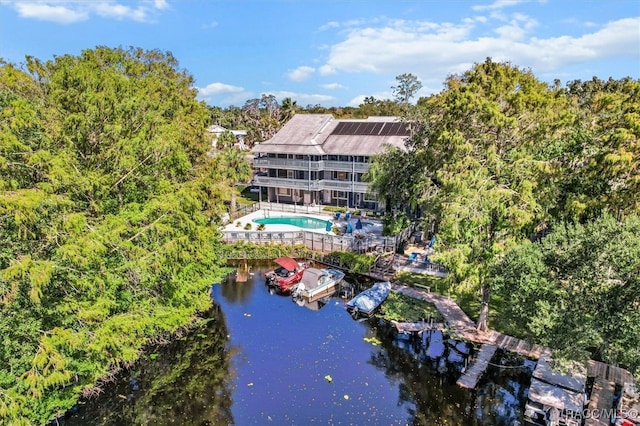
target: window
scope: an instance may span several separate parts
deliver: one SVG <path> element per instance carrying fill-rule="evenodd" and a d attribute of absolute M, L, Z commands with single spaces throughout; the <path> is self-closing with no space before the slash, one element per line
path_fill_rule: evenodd
<path fill-rule="evenodd" d="M 347 192 L 343 191 L 332 191 L 332 198 L 337 199 L 346 199 L 347 197 Z"/>
<path fill-rule="evenodd" d="M 333 180 L 345 181 L 349 180 L 349 177 L 347 172 L 341 171 L 334 171 L 333 174 Z"/>

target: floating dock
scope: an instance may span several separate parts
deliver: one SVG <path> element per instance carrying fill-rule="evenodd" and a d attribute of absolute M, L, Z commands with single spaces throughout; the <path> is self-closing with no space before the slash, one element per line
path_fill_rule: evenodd
<path fill-rule="evenodd" d="M 497 350 L 497 346 L 488 344 L 484 344 L 480 349 L 474 362 L 457 381 L 457 385 L 465 388 L 474 389 L 476 386 L 480 378 L 488 366 L 491 359 Z"/>

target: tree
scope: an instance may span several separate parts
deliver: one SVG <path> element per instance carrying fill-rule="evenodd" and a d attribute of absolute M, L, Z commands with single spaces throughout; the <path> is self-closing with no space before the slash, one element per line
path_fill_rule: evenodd
<path fill-rule="evenodd" d="M 404 105 L 407 105 L 417 92 L 422 88 L 422 84 L 416 76 L 410 73 L 403 73 L 403 74 L 396 76 L 397 85 L 391 87 L 395 96 L 397 102 Z"/>
<path fill-rule="evenodd" d="M 237 141 L 235 135 L 230 130 L 226 129 L 220 133 L 216 140 L 216 145 L 217 149 L 233 148 Z"/>
<path fill-rule="evenodd" d="M 493 261 L 505 250 L 544 226 L 549 216 L 543 205 L 550 196 L 549 177 L 552 165 L 545 153 L 545 147 L 562 136 L 562 115 L 564 102 L 553 89 L 535 79 L 531 72 L 488 59 L 461 75 L 448 77 L 446 90 L 424 101 L 420 110 L 412 112 L 415 135 L 410 142 L 410 155 L 420 161 L 419 174 L 412 179 L 418 188 L 426 221 L 437 224 L 439 247 L 437 258 L 448 266 L 454 279 L 470 288 L 481 288 L 482 306 L 478 323 L 478 329 L 486 330 L 490 292 L 488 272 Z"/>
<path fill-rule="evenodd" d="M 501 312 L 505 323 L 511 323 L 514 329 L 537 342 L 551 348 L 561 357 L 568 359 L 587 359 L 594 357 L 608 363 L 618 364 L 640 373 L 640 246 L 640 217 L 634 214 L 621 223 L 607 215 L 584 225 L 579 224 L 560 226 L 539 242 L 521 245 L 507 251 L 490 272 L 493 288 L 498 295 L 508 301 Z"/>
<path fill-rule="evenodd" d="M 229 179 L 206 155 L 209 145 L 205 134 L 210 112 L 197 100 L 192 77 L 178 67 L 176 59 L 166 52 L 98 47 L 75 56 L 65 55 L 46 62 L 27 57 L 26 71 L 4 63 L 0 64 L 0 218 L 0 332 L 5 340 L 0 351 L 0 423 L 44 424 L 73 405 L 80 393 L 91 391 L 100 377 L 136 360 L 149 337 L 174 332 L 212 304 L 207 290 L 223 271 L 212 249 L 218 241 L 217 230 L 209 224 L 219 221 L 222 199 L 210 197 L 212 193 L 229 193 Z"/>
<path fill-rule="evenodd" d="M 287 122 L 297 113 L 298 109 L 297 102 L 292 100 L 290 97 L 283 98 L 281 110 L 280 124 L 283 125 Z"/>
<path fill-rule="evenodd" d="M 236 199 L 238 191 L 237 184 L 241 183 L 245 183 L 251 178 L 252 172 L 251 166 L 248 161 L 244 152 L 233 147 L 223 149 L 215 158 L 216 168 L 226 185 L 230 189 L 227 196 L 222 197 L 223 200 L 229 199 L 231 212 L 236 211 Z"/>
<path fill-rule="evenodd" d="M 640 213 L 640 203 L 637 195 L 640 190 L 640 104 L 640 80 L 625 79 L 604 81 L 594 78 L 586 82 L 578 81 L 569 82 L 566 94 L 577 119 L 572 127 L 573 132 L 566 140 L 558 154 L 558 158 L 565 173 L 559 177 L 559 194 L 557 215 L 564 219 L 589 220 L 599 216 L 604 212 L 610 212 L 620 218 L 627 214 Z"/>
<path fill-rule="evenodd" d="M 363 176 L 363 180 L 369 183 L 370 190 L 380 198 L 384 200 L 387 211 L 394 209 L 403 210 L 408 207 L 416 207 L 418 199 L 413 179 L 419 173 L 420 165 L 418 159 L 408 152 L 403 150 L 391 147 L 387 147 L 384 153 L 375 157 L 369 169 Z"/>

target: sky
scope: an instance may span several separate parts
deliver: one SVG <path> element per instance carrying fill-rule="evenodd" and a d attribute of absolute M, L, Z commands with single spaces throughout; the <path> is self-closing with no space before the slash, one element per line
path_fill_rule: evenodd
<path fill-rule="evenodd" d="M 224 0 L 0 0 L 0 59 L 20 65 L 28 55 L 46 61 L 62 55 L 78 55 L 84 50 L 100 46 L 169 51 L 195 80 L 199 98 L 214 107 L 243 106 L 246 101 L 270 93 L 280 102 L 288 96 L 300 106 L 319 105 L 327 107 L 358 106 L 367 95 L 379 99 L 394 99 L 393 87 L 397 85 L 396 76 L 409 72 L 420 79 L 422 88 L 415 98 L 440 92 L 448 76 L 465 72 L 488 57 L 531 71 L 539 80 L 551 83 L 557 78 L 563 85 L 574 80 L 605 79 L 640 78 L 640 0 Z"/>

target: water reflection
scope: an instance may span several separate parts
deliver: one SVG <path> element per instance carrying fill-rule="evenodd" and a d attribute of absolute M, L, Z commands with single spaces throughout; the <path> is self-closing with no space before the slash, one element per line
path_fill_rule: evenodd
<path fill-rule="evenodd" d="M 230 358 L 226 345 L 227 341 L 222 312 L 215 306 L 208 314 L 210 321 L 200 329 L 152 352 L 131 370 L 123 372 L 103 387 L 104 391 L 98 398 L 81 402 L 64 418 L 58 419 L 51 424 L 74 425 L 164 425 L 168 424 L 217 425 L 235 424 L 231 410 L 231 392 L 228 375 Z"/>
<path fill-rule="evenodd" d="M 471 345 L 451 339 L 442 331 L 402 334 L 387 322 L 375 318 L 355 322 L 344 308 L 346 299 L 328 297 L 300 306 L 289 297 L 269 294 L 263 278 L 268 267 L 247 270 L 246 281 L 232 278 L 211 290 L 217 307 L 211 314 L 212 320 L 207 327 L 158 351 L 157 357 L 149 357 L 132 371 L 125 374 L 97 400 L 81 405 L 75 414 L 63 420 L 63 424 L 82 425 L 140 424 L 237 425 L 269 424 L 282 425 L 320 424 L 441 425 L 519 425 L 530 374 L 522 359 L 504 357 L 495 360 L 476 391 L 466 390 L 454 384 L 476 352 Z M 503 368 L 502 362 L 513 368 Z"/>

